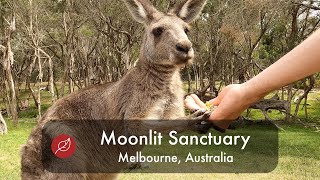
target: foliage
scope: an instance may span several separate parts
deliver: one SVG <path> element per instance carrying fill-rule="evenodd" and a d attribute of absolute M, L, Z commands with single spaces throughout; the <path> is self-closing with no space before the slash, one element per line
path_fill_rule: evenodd
<path fill-rule="evenodd" d="M 8 42 L 11 43 L 14 59 L 11 70 L 14 88 L 8 86 L 10 77 L 4 76 L 5 63 L 0 64 L 0 97 L 4 98 L 4 106 L 8 107 L 12 104 L 9 98 L 13 91 L 18 91 L 21 85 L 26 84 L 28 88 L 32 92 L 30 96 L 38 107 L 38 114 L 41 114 L 41 94 L 37 94 L 42 88 L 47 87 L 54 101 L 69 93 L 96 84 L 100 84 L 119 80 L 130 69 L 134 67 L 139 55 L 140 45 L 143 38 L 143 26 L 133 21 L 129 16 L 127 9 L 121 1 L 107 0 L 103 1 L 97 0 L 84 1 L 68 0 L 0 0 L 0 45 L 6 47 Z M 192 24 L 193 28 L 190 34 L 196 53 L 195 63 L 182 70 L 183 79 L 189 82 L 189 90 L 193 92 L 198 90 L 202 91 L 206 86 L 210 91 L 215 92 L 223 85 L 234 83 L 241 83 L 251 78 L 269 66 L 306 38 L 320 26 L 319 2 L 310 1 L 258 0 L 243 0 L 237 1 L 219 0 L 217 1 L 209 1 L 199 19 Z M 153 4 L 163 11 L 168 11 L 178 0 L 152 0 Z M 8 34 L 10 27 L 10 22 L 15 22 L 16 30 Z M 303 79 L 293 87 L 304 89 Z M 5 61 L 5 57 L 0 50 L 0 55 Z M 190 86 L 194 80 L 196 86 Z M 20 100 L 19 93 L 15 97 Z M 294 98 L 288 98 L 289 102 Z M 293 88 L 289 87 L 288 92 Z M 61 82 L 61 86 L 56 85 Z"/>

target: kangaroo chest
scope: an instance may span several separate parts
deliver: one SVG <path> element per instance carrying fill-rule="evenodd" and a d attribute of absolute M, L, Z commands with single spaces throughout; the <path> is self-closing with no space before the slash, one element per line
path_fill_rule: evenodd
<path fill-rule="evenodd" d="M 152 120 L 165 119 L 174 119 L 185 116 L 184 115 L 184 110 L 183 99 L 184 93 L 182 87 L 182 83 L 180 79 L 181 78 L 175 79 L 162 95 L 151 104 L 149 109 L 147 115 L 146 119 Z"/>

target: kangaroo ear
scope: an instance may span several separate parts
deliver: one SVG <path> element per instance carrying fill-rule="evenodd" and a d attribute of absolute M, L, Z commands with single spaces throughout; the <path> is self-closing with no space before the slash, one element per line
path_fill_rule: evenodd
<path fill-rule="evenodd" d="M 147 0 L 122 0 L 126 5 L 131 14 L 136 21 L 140 23 L 147 23 L 153 20 L 156 13 L 158 13 L 157 9 L 155 9 L 153 5 Z"/>
<path fill-rule="evenodd" d="M 205 5 L 207 0 L 184 0 L 183 2 L 175 6 L 170 12 L 171 13 L 175 14 L 183 20 L 188 23 L 190 23 L 198 18 L 199 15 L 203 9 Z"/>

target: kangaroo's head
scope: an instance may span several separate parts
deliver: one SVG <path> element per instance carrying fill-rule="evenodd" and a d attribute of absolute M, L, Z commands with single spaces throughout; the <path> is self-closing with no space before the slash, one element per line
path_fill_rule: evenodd
<path fill-rule="evenodd" d="M 167 13 L 163 13 L 159 11 L 147 0 L 123 0 L 131 13 L 135 20 L 145 25 L 145 34 L 143 44 L 141 48 L 141 58 L 142 58 L 152 63 L 162 65 L 175 65 L 179 66 L 185 64 L 190 63 L 194 57 L 194 51 L 191 43 L 188 37 L 188 33 L 190 29 L 189 23 L 197 19 L 205 4 L 206 4 L 206 0 L 186 0 L 182 3 L 177 5 Z"/>

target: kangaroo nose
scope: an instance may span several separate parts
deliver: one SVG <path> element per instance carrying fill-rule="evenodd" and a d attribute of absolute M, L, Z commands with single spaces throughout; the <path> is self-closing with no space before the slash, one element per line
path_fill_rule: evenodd
<path fill-rule="evenodd" d="M 192 47 L 192 43 L 189 41 L 185 41 L 183 42 L 179 42 L 176 46 L 176 50 L 180 52 L 188 53 L 191 49 Z"/>

